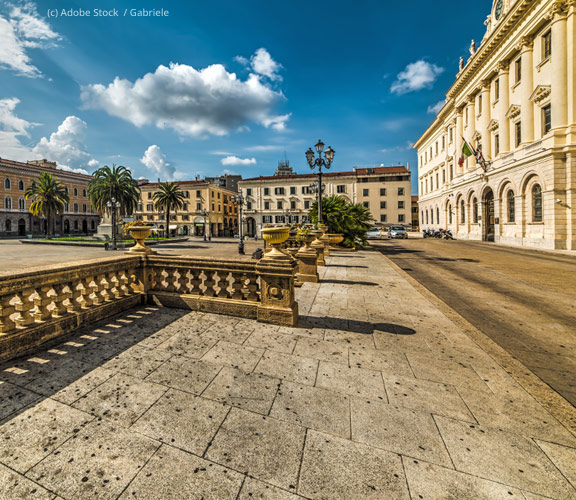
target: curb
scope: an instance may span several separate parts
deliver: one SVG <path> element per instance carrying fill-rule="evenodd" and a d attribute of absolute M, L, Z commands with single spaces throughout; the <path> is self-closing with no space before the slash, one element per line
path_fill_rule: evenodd
<path fill-rule="evenodd" d="M 466 335 L 491 357 L 542 406 L 572 433 L 576 436 L 576 408 L 526 367 L 485 334 L 479 330 L 467 320 L 386 256 L 379 252 L 382 257 L 419 292 L 430 301 L 450 320 L 463 330 Z"/>
<path fill-rule="evenodd" d="M 104 248 L 106 242 L 111 243 L 110 241 L 101 240 L 105 242 L 103 243 L 80 242 L 68 241 L 54 241 L 36 240 L 30 239 L 32 240 L 20 240 L 20 243 L 25 244 L 52 245 L 70 246 Z M 153 240 L 145 243 L 148 246 L 152 246 L 165 244 L 172 243 L 180 243 L 188 241 L 188 238 L 182 238 L 178 239 L 177 238 L 164 241 L 157 241 Z M 134 243 L 130 243 L 125 245 L 126 248 L 134 246 Z"/>

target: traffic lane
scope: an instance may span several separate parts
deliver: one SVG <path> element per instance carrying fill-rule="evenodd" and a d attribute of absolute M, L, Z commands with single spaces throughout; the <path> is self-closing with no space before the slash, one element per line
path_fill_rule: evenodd
<path fill-rule="evenodd" d="M 565 277 L 574 273 L 575 260 L 562 256 L 550 258 L 531 251 L 502 252 L 496 247 L 485 247 L 481 245 L 471 245 L 467 242 L 427 240 L 398 240 L 378 243 L 374 246 L 484 333 L 524 364 L 572 403 L 576 405 L 576 316 L 574 288 Z M 546 265 L 546 273 L 550 278 L 543 287 L 541 272 L 533 272 L 533 266 Z"/>

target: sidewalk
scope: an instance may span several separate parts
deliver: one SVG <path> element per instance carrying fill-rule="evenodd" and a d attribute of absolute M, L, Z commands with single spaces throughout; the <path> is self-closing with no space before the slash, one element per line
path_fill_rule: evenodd
<path fill-rule="evenodd" d="M 135 499 L 199 498 L 212 499 L 485 499 L 567 499 L 576 497 L 576 437 L 547 411 L 495 361 L 376 251 L 333 254 L 319 284 L 305 284 L 298 292 L 301 320 L 298 328 L 276 327 L 242 319 L 151 307 L 139 308 L 67 338 L 61 343 L 0 366 L 0 498 Z"/>

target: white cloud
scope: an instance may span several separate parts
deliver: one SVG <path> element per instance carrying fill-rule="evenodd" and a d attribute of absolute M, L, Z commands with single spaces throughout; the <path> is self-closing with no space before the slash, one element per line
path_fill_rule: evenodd
<path fill-rule="evenodd" d="M 405 69 L 397 75 L 397 80 L 391 85 L 391 92 L 400 95 L 432 87 L 437 78 L 444 70 L 444 69 L 428 62 L 420 60 L 407 65 Z"/>
<path fill-rule="evenodd" d="M 266 152 L 271 151 L 276 151 L 286 149 L 285 146 L 279 145 L 258 145 L 254 146 L 251 146 L 243 148 L 248 151 Z"/>
<path fill-rule="evenodd" d="M 395 146 L 393 147 L 380 149 L 379 152 L 386 153 L 400 152 L 404 152 L 412 150 L 414 143 L 411 141 L 406 141 L 403 145 Z"/>
<path fill-rule="evenodd" d="M 33 65 L 27 52 L 27 48 L 46 48 L 53 45 L 61 39 L 60 35 L 53 31 L 49 24 L 40 17 L 34 3 L 26 3 L 19 7 L 13 6 L 7 16 L 0 16 L 0 67 L 7 68 L 27 77 L 39 77 L 42 73 Z"/>
<path fill-rule="evenodd" d="M 235 55 L 234 60 L 244 66 L 248 66 L 250 63 L 250 61 L 246 58 L 242 56 L 236 56 Z"/>
<path fill-rule="evenodd" d="M 165 155 L 157 145 L 151 145 L 145 152 L 143 157 L 139 160 L 152 172 L 153 172 L 155 177 L 159 177 L 168 180 L 173 180 L 175 172 L 175 168 L 168 162 Z"/>
<path fill-rule="evenodd" d="M 170 128 L 182 135 L 196 137 L 210 135 L 221 136 L 246 127 L 251 121 L 278 130 L 284 128 L 289 115 L 273 115 L 273 107 L 285 98 L 283 94 L 266 86 L 258 75 L 252 74 L 245 80 L 238 79 L 234 73 L 228 73 L 222 65 L 216 64 L 200 70 L 187 65 L 171 63 L 169 67 L 160 65 L 154 73 L 148 73 L 134 82 L 116 77 L 108 86 L 97 84 L 83 86 L 81 96 L 86 108 L 103 109 L 109 114 L 126 120 L 138 127 L 153 125 L 162 129 Z"/>
<path fill-rule="evenodd" d="M 233 153 L 224 151 L 214 151 L 210 152 L 210 154 L 218 156 L 228 156 L 233 155 Z"/>
<path fill-rule="evenodd" d="M 65 170 L 82 173 L 88 173 L 84 167 L 95 168 L 99 164 L 85 149 L 84 140 L 87 127 L 86 123 L 82 120 L 75 116 L 68 116 L 58 128 L 56 132 L 52 133 L 49 138 L 43 137 L 32 151 L 35 156 L 58 162 L 58 168 Z"/>
<path fill-rule="evenodd" d="M 278 73 L 282 67 L 282 65 L 273 60 L 268 51 L 264 48 L 259 48 L 251 58 L 250 61 L 253 71 L 258 74 L 263 75 L 274 81 L 283 79 Z"/>
<path fill-rule="evenodd" d="M 239 165 L 247 165 L 256 164 L 256 159 L 254 158 L 247 158 L 243 159 L 235 156 L 228 156 L 220 160 L 223 166 L 224 165 L 228 166 Z"/>
<path fill-rule="evenodd" d="M 433 105 L 428 106 L 427 112 L 431 114 L 437 114 L 443 108 L 445 104 L 445 100 L 442 100 L 437 103 Z"/>

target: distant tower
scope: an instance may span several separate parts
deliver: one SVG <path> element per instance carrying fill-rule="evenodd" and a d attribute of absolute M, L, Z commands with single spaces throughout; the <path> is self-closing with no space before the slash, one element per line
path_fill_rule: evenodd
<path fill-rule="evenodd" d="M 280 160 L 278 163 L 278 166 L 276 171 L 274 175 L 277 176 L 284 176 L 293 175 L 294 173 L 291 167 L 290 166 L 288 158 L 287 160 L 286 152 L 284 152 L 284 160 Z"/>

